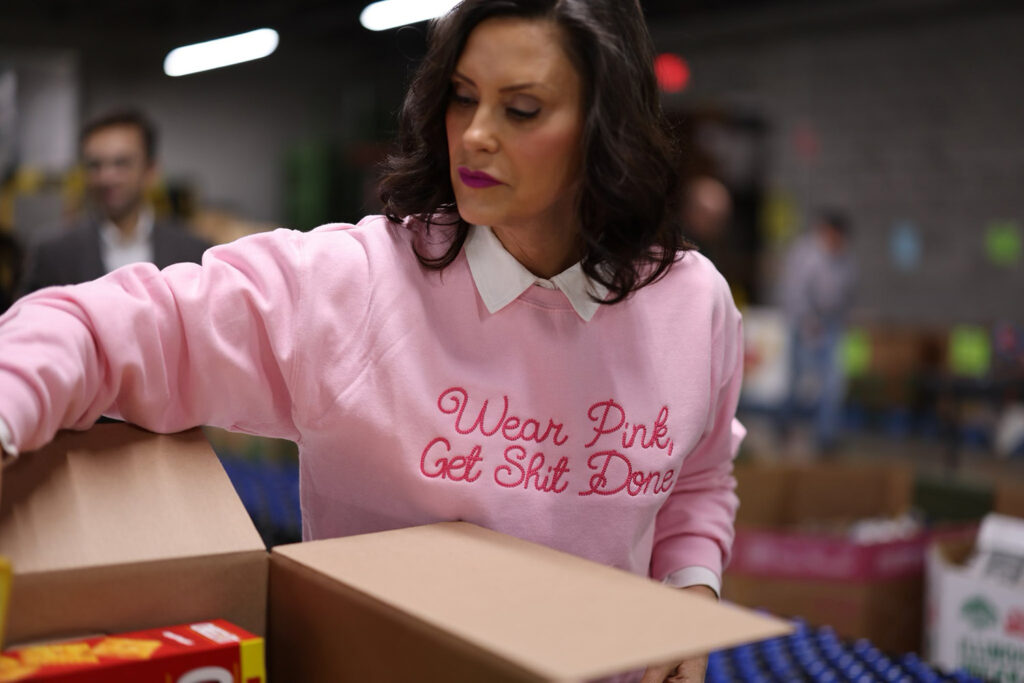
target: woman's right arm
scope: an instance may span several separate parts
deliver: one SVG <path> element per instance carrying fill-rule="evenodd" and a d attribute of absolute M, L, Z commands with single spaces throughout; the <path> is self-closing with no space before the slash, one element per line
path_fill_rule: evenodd
<path fill-rule="evenodd" d="M 19 301 L 0 319 L 0 418 L 9 430 L 12 450 L 33 450 L 46 444 L 60 428 L 87 429 L 104 412 L 154 431 L 172 432 L 203 424 L 296 440 L 291 397 L 302 299 L 305 288 L 303 233 L 280 230 L 251 237 L 207 251 L 202 264 L 177 264 L 160 271 L 151 264 L 133 264 L 87 284 L 42 290 Z"/>

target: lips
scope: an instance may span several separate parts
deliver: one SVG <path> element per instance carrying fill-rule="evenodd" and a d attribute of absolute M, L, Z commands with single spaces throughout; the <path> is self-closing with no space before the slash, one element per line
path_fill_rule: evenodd
<path fill-rule="evenodd" d="M 461 180 L 466 186 L 478 189 L 491 187 L 502 183 L 483 171 L 473 171 L 469 168 L 460 166 L 457 171 Z"/>

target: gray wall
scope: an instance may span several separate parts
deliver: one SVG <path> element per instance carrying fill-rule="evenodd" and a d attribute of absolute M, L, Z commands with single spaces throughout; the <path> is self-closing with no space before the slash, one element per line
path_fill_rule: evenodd
<path fill-rule="evenodd" d="M 792 199 L 802 223 L 816 206 L 845 206 L 855 222 L 857 251 L 862 269 L 858 312 L 864 319 L 918 324 L 989 323 L 1000 318 L 1024 322 L 1024 265 L 993 267 L 985 255 L 982 238 L 990 220 L 1012 220 L 1024 226 L 1024 8 L 1021 3 L 947 2 L 922 0 L 831 4 L 747 13 L 738 17 L 714 17 L 653 31 L 660 49 L 680 52 L 692 63 L 692 86 L 682 94 L 666 98 L 667 107 L 680 109 L 716 107 L 754 114 L 768 123 L 769 161 L 765 180 L 769 191 Z M 891 262 L 889 244 L 891 228 L 904 220 L 915 223 L 921 237 L 921 261 L 915 270 L 903 270 Z M 799 129 L 815 129 L 821 147 L 816 161 L 803 161 L 792 141 Z M 770 279 L 781 244 L 764 256 L 765 277 Z"/>

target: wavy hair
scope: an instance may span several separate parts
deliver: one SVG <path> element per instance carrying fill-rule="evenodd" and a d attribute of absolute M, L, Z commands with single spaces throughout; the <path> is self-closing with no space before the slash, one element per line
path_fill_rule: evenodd
<path fill-rule="evenodd" d="M 562 29 L 568 55 L 583 81 L 582 177 L 576 207 L 580 227 L 580 263 L 586 275 L 608 288 L 610 294 L 602 303 L 616 303 L 663 276 L 682 252 L 690 247 L 672 217 L 678 180 L 673 146 L 660 105 L 653 65 L 653 46 L 638 2 L 627 0 L 465 0 L 430 28 L 427 53 L 412 79 L 399 116 L 399 133 L 395 151 L 386 159 L 379 187 L 386 217 L 398 223 L 410 216 L 430 225 L 455 226 L 454 235 L 446 251 L 436 258 L 416 252 L 421 264 L 441 270 L 456 258 L 471 228 L 459 215 L 450 178 L 445 116 L 451 93 L 451 76 L 471 31 L 482 21 L 500 15 L 552 21 Z"/>

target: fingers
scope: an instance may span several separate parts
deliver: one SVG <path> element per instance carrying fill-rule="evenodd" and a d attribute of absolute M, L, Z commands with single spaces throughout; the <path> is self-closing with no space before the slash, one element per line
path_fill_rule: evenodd
<path fill-rule="evenodd" d="M 660 666 L 654 666 L 647 668 L 640 683 L 664 683 L 678 668 L 674 665 L 662 665 Z"/>
<path fill-rule="evenodd" d="M 704 656 L 687 660 L 677 665 L 665 665 L 649 667 L 639 683 L 703 683 L 707 661 Z"/>

